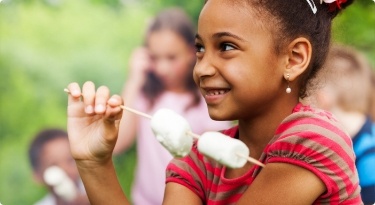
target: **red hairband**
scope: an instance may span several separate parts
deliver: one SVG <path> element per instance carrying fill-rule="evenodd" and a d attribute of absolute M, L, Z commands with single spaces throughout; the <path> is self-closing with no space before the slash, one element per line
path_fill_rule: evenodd
<path fill-rule="evenodd" d="M 331 0 L 321 0 L 321 4 L 324 1 L 325 3 L 329 3 L 329 11 L 331 12 L 336 10 L 337 9 L 341 9 L 341 4 L 348 2 L 346 1 L 348 0 L 333 0 L 333 1 Z"/>

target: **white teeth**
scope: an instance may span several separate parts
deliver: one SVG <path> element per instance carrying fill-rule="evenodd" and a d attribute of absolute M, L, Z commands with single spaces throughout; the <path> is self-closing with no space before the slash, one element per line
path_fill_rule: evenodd
<path fill-rule="evenodd" d="M 216 91 L 211 91 L 207 92 L 207 95 L 211 95 L 209 96 L 216 95 L 221 95 L 226 93 L 226 91 L 224 90 L 214 90 Z"/>

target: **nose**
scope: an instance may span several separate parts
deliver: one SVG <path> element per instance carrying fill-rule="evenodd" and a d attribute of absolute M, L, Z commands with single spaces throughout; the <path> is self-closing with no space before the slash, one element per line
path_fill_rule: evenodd
<path fill-rule="evenodd" d="M 214 65 L 206 55 L 205 57 L 201 59 L 197 59 L 194 69 L 194 78 L 197 83 L 207 78 L 214 76 L 216 73 L 216 68 Z"/>
<path fill-rule="evenodd" d="M 166 60 L 159 60 L 156 64 L 157 71 L 158 75 L 163 76 L 170 74 L 171 70 L 171 63 Z"/>

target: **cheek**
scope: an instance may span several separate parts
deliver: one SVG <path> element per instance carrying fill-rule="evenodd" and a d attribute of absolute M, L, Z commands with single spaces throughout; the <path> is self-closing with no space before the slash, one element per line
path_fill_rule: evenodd
<path fill-rule="evenodd" d="M 178 72 L 182 75 L 190 74 L 190 70 L 191 68 L 188 62 L 177 62 L 176 65 L 177 69 L 178 67 Z"/>
<path fill-rule="evenodd" d="M 185 59 L 184 58 L 180 58 L 173 61 L 171 61 L 171 73 L 173 73 L 173 75 L 179 78 L 185 78 L 187 74 L 188 75 L 191 75 L 191 63 Z"/>
<path fill-rule="evenodd" d="M 79 173 L 74 160 L 72 159 L 68 159 L 63 163 L 65 164 L 61 165 L 62 167 L 67 173 L 70 178 L 74 180 L 78 180 L 79 176 Z"/>

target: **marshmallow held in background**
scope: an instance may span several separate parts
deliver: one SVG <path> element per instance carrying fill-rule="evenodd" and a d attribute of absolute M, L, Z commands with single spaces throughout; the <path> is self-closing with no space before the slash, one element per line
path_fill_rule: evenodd
<path fill-rule="evenodd" d="M 69 202 L 70 201 L 77 197 L 77 191 L 75 186 L 74 183 L 60 167 L 56 166 L 51 166 L 45 170 L 43 177 L 44 177 L 44 181 L 50 186 L 52 186 L 55 193 L 64 200 Z"/>
<path fill-rule="evenodd" d="M 230 137 L 218 132 L 205 132 L 199 139 L 197 145 L 198 151 L 204 155 L 211 158 L 224 165 L 231 168 L 241 168 L 246 164 L 247 160 L 245 156 L 249 156 L 250 152 L 247 146 L 241 141 Z"/>
<path fill-rule="evenodd" d="M 151 117 L 151 127 L 158 141 L 175 157 L 183 157 L 189 154 L 193 143 L 193 138 L 187 133 L 191 132 L 190 126 L 188 122 L 184 118 L 173 111 L 168 109 L 160 109 Z"/>

